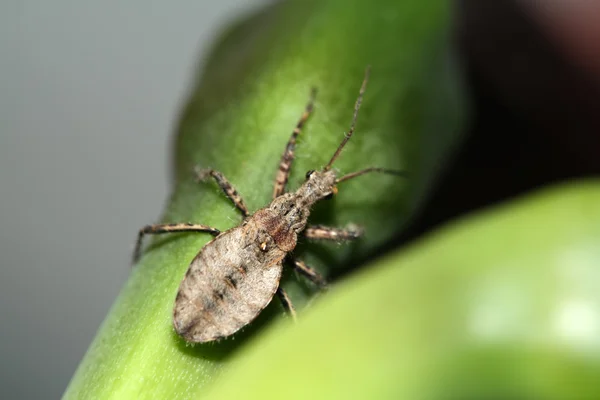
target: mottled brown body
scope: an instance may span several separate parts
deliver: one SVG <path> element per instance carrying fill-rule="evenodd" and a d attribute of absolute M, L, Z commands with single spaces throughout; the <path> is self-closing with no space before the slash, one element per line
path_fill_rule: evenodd
<path fill-rule="evenodd" d="M 181 284 L 176 298 L 174 310 L 174 326 L 178 334 L 191 342 L 205 342 L 231 335 L 251 321 L 262 311 L 271 300 L 277 290 L 282 271 L 283 260 L 287 252 L 269 244 L 264 251 L 260 246 L 265 238 L 265 232 L 257 220 L 251 219 L 244 225 L 225 232 L 207 244 L 192 262 Z"/>
<path fill-rule="evenodd" d="M 305 229 L 310 206 L 330 192 L 335 182 L 335 173 L 330 171 L 325 173 L 313 173 L 296 193 L 290 193 L 279 196 L 269 206 L 258 211 L 239 226 L 223 233 L 207 244 L 192 262 L 179 288 L 174 307 L 174 326 L 178 334 L 191 342 L 205 342 L 231 335 L 254 319 L 269 303 L 278 289 L 285 256 L 296 247 L 298 234 Z"/>
<path fill-rule="evenodd" d="M 336 184 L 369 172 L 379 172 L 397 174 L 402 172 L 375 168 L 369 168 L 338 178 L 331 167 L 352 135 L 368 78 L 368 68 L 355 105 L 353 120 L 349 131 L 329 162 L 321 171 L 309 171 L 306 175 L 306 180 L 295 192 L 284 193 L 294 155 L 296 140 L 313 107 L 315 91 L 312 91 L 311 98 L 289 140 L 281 159 L 275 181 L 272 203 L 250 216 L 243 200 L 224 175 L 217 171 L 210 169 L 196 171 L 199 180 L 214 179 L 226 195 L 242 213 L 245 219 L 241 225 L 222 233 L 218 230 L 204 225 L 188 223 L 149 225 L 140 230 L 133 260 L 139 258 L 142 238 L 146 234 L 158 234 L 176 232 L 208 232 L 217 237 L 204 246 L 191 263 L 176 296 L 173 317 L 174 329 L 186 340 L 192 342 L 208 342 L 231 335 L 252 321 L 269 303 L 277 292 L 285 307 L 295 316 L 295 311 L 285 291 L 279 286 L 284 260 L 296 246 L 299 234 L 307 238 L 341 241 L 357 239 L 363 231 L 356 229 L 339 229 L 322 226 L 306 227 L 311 208 L 315 203 L 337 193 Z M 322 276 L 303 262 L 290 257 L 290 264 L 305 276 L 321 287 L 326 283 Z"/>

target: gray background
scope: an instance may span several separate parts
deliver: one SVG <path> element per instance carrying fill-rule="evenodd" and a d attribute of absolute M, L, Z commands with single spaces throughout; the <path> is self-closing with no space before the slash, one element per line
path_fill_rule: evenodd
<path fill-rule="evenodd" d="M 169 143 L 179 110 L 191 85 L 194 71 L 224 24 L 257 8 L 264 0 L 218 0 L 132 1 L 4 0 L 0 7 L 0 398 L 59 398 L 127 276 L 130 254 L 138 227 L 157 219 L 169 191 Z"/>

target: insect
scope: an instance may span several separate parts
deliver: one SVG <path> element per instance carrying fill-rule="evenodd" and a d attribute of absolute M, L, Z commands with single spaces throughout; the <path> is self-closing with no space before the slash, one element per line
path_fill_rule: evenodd
<path fill-rule="evenodd" d="M 207 342 L 217 340 L 231 335 L 255 319 L 277 293 L 287 311 L 295 318 L 294 308 L 286 292 L 279 286 L 284 261 L 287 257 L 294 268 L 318 285 L 325 286 L 325 279 L 313 269 L 290 254 L 296 246 L 299 234 L 311 239 L 345 241 L 357 239 L 362 232 L 354 229 L 340 229 L 321 226 L 308 226 L 307 221 L 311 208 L 314 204 L 337 193 L 337 184 L 370 172 L 377 172 L 402 175 L 401 171 L 370 167 L 338 178 L 332 166 L 353 133 L 370 72 L 367 67 L 355 106 L 350 129 L 325 167 L 321 171 L 314 170 L 308 171 L 304 183 L 294 192 L 286 192 L 286 186 L 295 153 L 296 140 L 313 109 L 316 92 L 314 88 L 302 115 L 291 135 L 281 157 L 274 185 L 272 203 L 250 215 L 242 198 L 223 174 L 213 169 L 196 170 L 198 182 L 213 179 L 242 214 L 244 219 L 241 225 L 223 232 L 205 225 L 186 223 L 147 225 L 140 230 L 134 253 L 134 263 L 140 257 L 142 239 L 147 234 L 159 234 L 177 232 L 208 232 L 216 237 L 204 246 L 192 261 L 177 292 L 173 314 L 173 324 L 177 333 L 189 342 Z"/>

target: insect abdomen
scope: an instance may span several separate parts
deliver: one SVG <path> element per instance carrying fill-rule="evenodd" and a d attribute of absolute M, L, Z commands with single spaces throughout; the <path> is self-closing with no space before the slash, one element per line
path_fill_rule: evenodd
<path fill-rule="evenodd" d="M 192 262 L 180 286 L 175 303 L 173 323 L 177 333 L 192 342 L 205 342 L 215 340 L 232 334 L 253 320 L 271 300 L 278 287 L 282 268 L 281 261 L 267 265 L 257 259 L 256 244 L 247 245 L 247 227 L 238 227 L 224 233 L 205 246 Z M 281 259 L 286 254 L 282 252 Z"/>

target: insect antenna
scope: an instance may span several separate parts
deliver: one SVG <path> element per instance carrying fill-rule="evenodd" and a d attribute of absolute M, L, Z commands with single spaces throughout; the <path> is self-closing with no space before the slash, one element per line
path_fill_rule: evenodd
<path fill-rule="evenodd" d="M 369 77 L 370 73 L 370 66 L 366 66 L 365 75 L 360 89 L 358 97 L 355 103 L 354 112 L 351 125 L 349 130 L 342 141 L 338 147 L 336 151 L 328 163 L 323 170 L 328 171 L 331 167 L 334 162 L 338 157 L 344 147 L 351 137 L 355 129 L 356 122 L 358 114 Z"/>
<path fill-rule="evenodd" d="M 348 174 L 336 179 L 336 184 L 345 181 L 362 175 L 371 172 L 376 172 L 393 175 L 404 177 L 407 176 L 405 171 L 399 170 L 395 170 L 377 167 L 370 167 L 365 169 Z"/>

